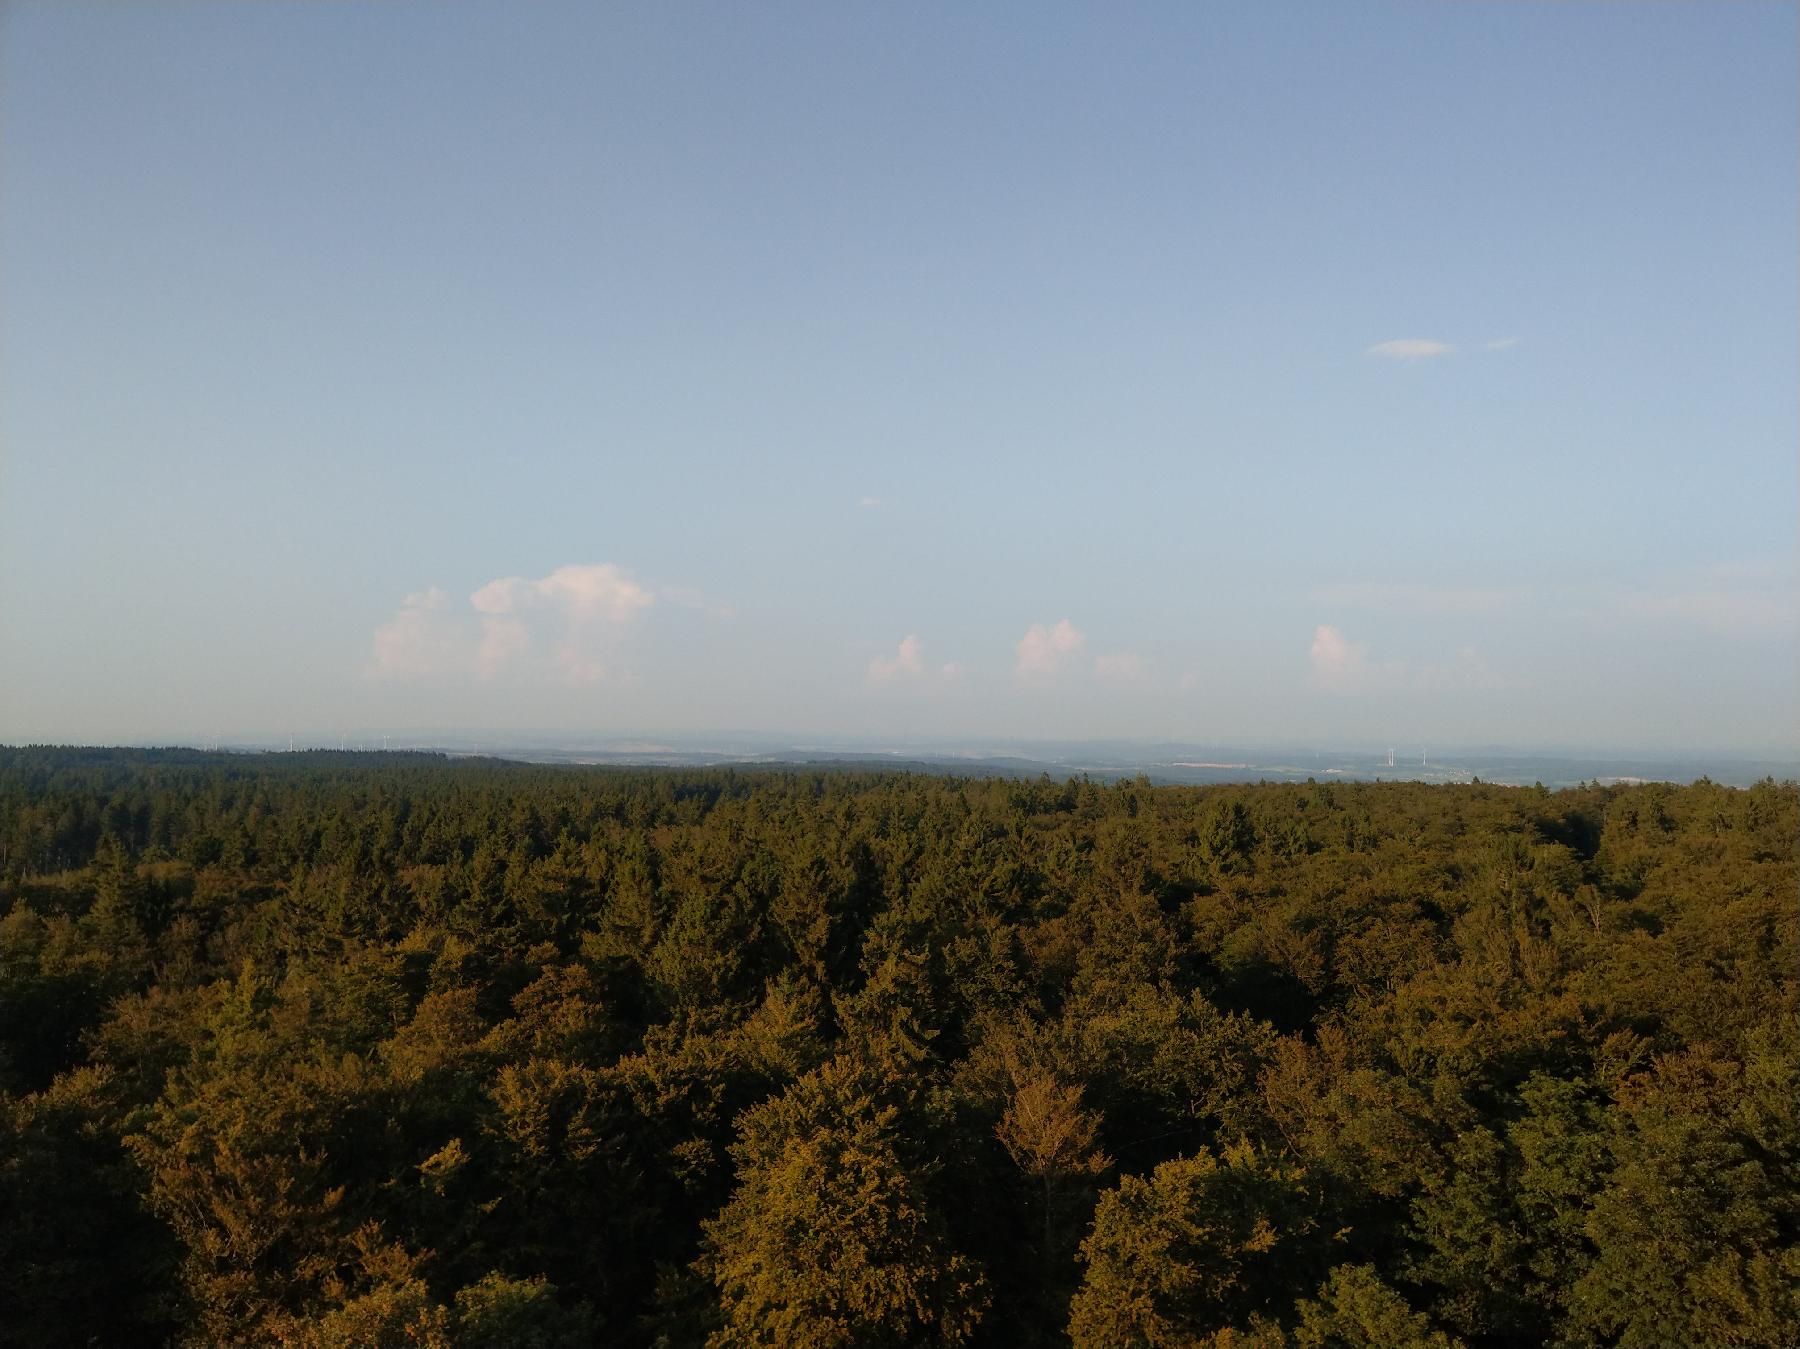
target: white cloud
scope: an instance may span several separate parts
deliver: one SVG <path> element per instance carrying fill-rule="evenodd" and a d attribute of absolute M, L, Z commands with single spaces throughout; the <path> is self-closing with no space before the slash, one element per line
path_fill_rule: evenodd
<path fill-rule="evenodd" d="M 1352 641 L 1335 625 L 1318 625 L 1309 652 L 1313 683 L 1319 688 L 1339 692 L 1426 692 L 1448 690 L 1488 690 L 1506 687 L 1509 681 L 1496 672 L 1482 653 L 1470 644 L 1459 647 L 1451 659 L 1420 662 L 1400 660 L 1372 661 L 1367 646 Z"/>
<path fill-rule="evenodd" d="M 1049 677 L 1058 670 L 1066 658 L 1084 645 L 1085 637 L 1065 618 L 1053 625 L 1033 624 L 1017 645 L 1017 674 L 1029 677 Z"/>
<path fill-rule="evenodd" d="M 1095 674 L 1102 679 L 1120 682 L 1135 682 L 1143 677 L 1145 668 L 1143 658 L 1135 652 L 1120 651 L 1097 654 L 1094 661 Z"/>
<path fill-rule="evenodd" d="M 1315 681 L 1326 687 L 1341 688 L 1360 682 L 1369 670 L 1366 648 L 1349 640 L 1340 629 L 1332 625 L 1318 625 L 1315 630 L 1309 657 Z"/>
<path fill-rule="evenodd" d="M 916 678 L 923 674 L 923 644 L 917 634 L 908 634 L 900 641 L 896 650 L 892 655 L 879 655 L 871 659 L 868 668 L 868 677 L 872 682 L 883 683 L 893 682 L 904 678 Z"/>
<path fill-rule="evenodd" d="M 881 498 L 873 496 L 864 496 L 859 499 L 858 504 L 859 508 L 864 509 L 872 509 L 880 507 L 883 504 Z"/>
<path fill-rule="evenodd" d="M 505 613 L 482 615 L 481 634 L 474 658 L 475 671 L 485 680 L 498 679 L 525 661 L 531 648 L 531 636 L 521 618 Z"/>
<path fill-rule="evenodd" d="M 370 674 L 384 678 L 583 683 L 597 682 L 608 675 L 607 656 L 617 634 L 654 604 L 653 594 L 614 563 L 563 566 L 541 578 L 503 577 L 486 583 L 470 594 L 468 610 L 457 610 L 437 587 L 408 597 L 397 614 L 374 633 Z"/>
<path fill-rule="evenodd" d="M 1485 349 L 1491 351 L 1507 350 L 1518 345 L 1521 340 L 1517 337 L 1505 337 L 1491 340 L 1485 343 Z"/>
<path fill-rule="evenodd" d="M 406 596 L 396 614 L 374 632 L 368 674 L 383 679 L 415 679 L 439 674 L 459 664 L 467 641 L 466 633 L 451 612 L 447 594 L 435 586 Z"/>
<path fill-rule="evenodd" d="M 600 682 L 608 673 L 605 652 L 610 631 L 629 622 L 654 605 L 653 595 L 614 563 L 562 566 L 541 579 L 506 577 L 488 583 L 471 594 L 470 603 L 481 616 L 482 634 L 474 665 L 479 676 L 486 680 L 521 676 L 576 684 Z"/>
<path fill-rule="evenodd" d="M 500 615 L 534 610 L 559 612 L 579 622 L 624 622 L 653 605 L 652 594 L 634 581 L 616 564 L 566 565 L 536 581 L 512 576 L 489 582 L 471 594 L 470 603 L 483 614 Z"/>
<path fill-rule="evenodd" d="M 891 653 L 877 654 L 867 665 L 867 679 L 871 684 L 934 687 L 945 685 L 961 676 L 963 668 L 959 661 L 944 662 L 934 667 L 926 664 L 924 644 L 918 634 L 908 633 Z"/>
<path fill-rule="evenodd" d="M 1367 355 L 1402 361 L 1411 361 L 1444 356 L 1452 353 L 1455 349 L 1452 345 L 1438 340 L 1421 338 L 1402 338 L 1377 343 L 1364 350 Z"/>

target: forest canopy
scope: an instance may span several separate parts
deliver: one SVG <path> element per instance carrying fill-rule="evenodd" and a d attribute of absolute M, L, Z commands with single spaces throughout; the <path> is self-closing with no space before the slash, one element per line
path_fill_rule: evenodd
<path fill-rule="evenodd" d="M 0 748 L 0 1344 L 358 1346 L 1212 1346 L 1793 1345 L 1800 1318 L 1800 1062 L 1795 784 L 1517 788 L 1338 782 L 1196 788 L 809 770 L 618 770 L 327 752 L 259 755 Z"/>

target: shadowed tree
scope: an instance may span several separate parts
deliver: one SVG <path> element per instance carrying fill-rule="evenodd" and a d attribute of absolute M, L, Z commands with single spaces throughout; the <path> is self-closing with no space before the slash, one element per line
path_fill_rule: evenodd
<path fill-rule="evenodd" d="M 1112 1161 L 1096 1146 L 1100 1117 L 1081 1108 L 1082 1090 L 1079 1085 L 1065 1085 L 1046 1075 L 1030 1079 L 1016 1089 L 995 1133 L 1021 1171 L 1041 1185 L 1044 1260 L 1049 1263 L 1057 1248 L 1055 1233 L 1062 1187 L 1080 1184 L 1106 1171 Z"/>

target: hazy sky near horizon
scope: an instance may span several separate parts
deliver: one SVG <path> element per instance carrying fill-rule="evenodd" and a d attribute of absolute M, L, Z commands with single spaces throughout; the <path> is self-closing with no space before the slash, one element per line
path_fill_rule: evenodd
<path fill-rule="evenodd" d="M 147 741 L 448 726 L 648 733 L 733 727 L 782 733 L 1794 750 L 1800 707 L 1796 13 L 1791 4 L 636 5 L 11 3 L 0 9 L 0 741 Z"/>

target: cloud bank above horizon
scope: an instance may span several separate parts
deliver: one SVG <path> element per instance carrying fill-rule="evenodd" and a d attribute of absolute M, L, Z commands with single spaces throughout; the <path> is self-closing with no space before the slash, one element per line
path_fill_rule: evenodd
<path fill-rule="evenodd" d="M 1794 637 L 1800 591 L 1781 569 L 1739 564 L 1668 576 L 1661 588 L 1624 590 L 1574 583 L 1556 586 L 1338 582 L 1313 589 L 1302 603 L 1340 615 L 1294 630 L 1272 668 L 1262 664 L 1260 680 L 1321 727 L 1364 723 L 1370 713 L 1443 737 L 1442 707 L 1501 707 L 1509 698 L 1541 696 L 1548 670 L 1514 652 L 1497 661 L 1489 649 L 1526 621 L 1555 608 L 1589 630 L 1609 625 L 1618 640 L 1691 640 L 1722 635 L 1754 640 Z M 702 615 L 711 651 L 764 630 L 774 616 L 649 583 L 621 563 L 568 563 L 535 578 L 511 574 L 482 583 L 459 602 L 437 585 L 413 593 L 372 633 L 361 675 L 373 685 L 424 690 L 458 688 L 503 699 L 548 691 L 611 690 L 609 703 L 660 684 L 684 646 L 673 624 L 658 621 L 659 595 L 679 596 L 670 611 Z M 1171 724 L 1218 706 L 1219 689 L 1233 685 L 1231 644 L 1210 643 L 1212 660 L 1148 659 L 1141 651 L 1112 644 L 1092 654 L 1088 631 L 1069 616 L 1030 623 L 1009 648 L 988 640 L 973 658 L 945 659 L 925 634 L 913 630 L 854 665 L 795 666 L 790 652 L 781 677 L 812 692 L 811 704 L 847 712 L 842 725 L 878 725 L 895 707 L 913 709 L 916 730 L 955 729 L 943 721 L 990 702 L 1010 683 L 1016 705 L 1040 715 L 1091 715 L 1098 708 L 1134 705 Z M 719 624 L 718 615 L 742 612 L 745 625 Z M 1364 635 L 1370 627 L 1387 634 L 1386 650 Z"/>

